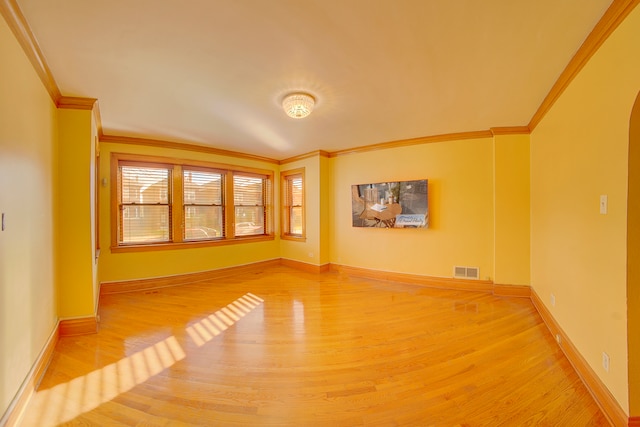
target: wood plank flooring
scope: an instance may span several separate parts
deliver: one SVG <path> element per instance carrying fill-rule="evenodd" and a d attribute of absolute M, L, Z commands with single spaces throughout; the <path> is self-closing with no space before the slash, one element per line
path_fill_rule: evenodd
<path fill-rule="evenodd" d="M 412 285 L 353 278 L 335 273 L 311 274 L 280 266 L 227 278 L 147 291 L 103 296 L 100 306 L 101 326 L 98 335 L 60 338 L 51 365 L 23 417 L 22 426 L 85 425 L 106 426 L 603 426 L 609 424 L 544 326 L 530 300 L 472 292 L 434 289 Z"/>

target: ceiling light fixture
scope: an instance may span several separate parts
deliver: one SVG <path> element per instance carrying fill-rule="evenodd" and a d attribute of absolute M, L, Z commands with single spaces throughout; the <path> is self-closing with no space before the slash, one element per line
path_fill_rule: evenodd
<path fill-rule="evenodd" d="M 297 92 L 299 93 L 292 93 L 284 97 L 282 104 L 284 110 L 287 115 L 293 118 L 298 119 L 308 116 L 312 111 L 315 104 L 315 100 L 313 96 L 305 93 Z"/>

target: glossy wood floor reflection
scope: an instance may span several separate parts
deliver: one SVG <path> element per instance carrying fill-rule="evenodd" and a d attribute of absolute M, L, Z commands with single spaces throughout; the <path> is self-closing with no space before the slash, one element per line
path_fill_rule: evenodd
<path fill-rule="evenodd" d="M 22 425 L 171 426 L 194 425 L 219 426 L 582 426 L 609 425 L 552 338 L 528 298 L 497 297 L 482 293 L 433 289 L 418 286 L 345 277 L 335 273 L 311 274 L 283 267 L 272 267 L 260 272 L 151 291 L 104 296 L 101 301 L 101 329 L 97 335 L 61 338 L 42 384 L 27 409 Z"/>

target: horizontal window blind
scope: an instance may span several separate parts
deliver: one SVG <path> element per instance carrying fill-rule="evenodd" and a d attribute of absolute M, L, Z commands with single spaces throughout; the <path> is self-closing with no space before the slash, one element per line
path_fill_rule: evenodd
<path fill-rule="evenodd" d="M 206 240 L 224 237 L 224 214 L 223 201 L 224 175 L 219 172 L 212 172 L 184 169 L 183 174 L 183 208 L 184 240 Z"/>
<path fill-rule="evenodd" d="M 265 178 L 241 175 L 233 175 L 233 181 L 234 203 L 235 227 L 235 236 L 260 235 L 265 234 L 265 225 L 266 221 L 265 208 Z"/>
<path fill-rule="evenodd" d="M 282 221 L 284 234 L 298 237 L 302 237 L 304 232 L 303 211 L 303 203 L 304 199 L 303 188 L 303 179 L 302 174 L 292 174 L 284 177 L 283 182 L 283 207 L 282 211 L 283 217 Z"/>
<path fill-rule="evenodd" d="M 129 166 L 123 165 L 119 167 L 118 187 L 119 193 L 119 242 L 125 244 L 159 242 L 167 242 L 171 240 L 170 226 L 171 222 L 170 193 L 169 183 L 171 174 L 169 168 Z"/>

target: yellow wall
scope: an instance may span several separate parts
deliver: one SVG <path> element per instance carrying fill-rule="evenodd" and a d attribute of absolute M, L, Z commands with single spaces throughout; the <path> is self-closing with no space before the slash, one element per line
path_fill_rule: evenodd
<path fill-rule="evenodd" d="M 6 410 L 56 325 L 55 233 L 57 117 L 56 107 L 3 19 L 0 19 L 0 55 L 2 59 L 0 85 L 0 211 L 6 214 L 6 229 L 0 233 L 0 418 Z"/>
<path fill-rule="evenodd" d="M 58 272 L 58 315 L 62 318 L 69 318 L 95 315 L 96 309 L 95 256 L 93 234 L 93 207 L 92 188 L 94 184 L 93 173 L 93 159 L 95 155 L 95 148 L 92 121 L 92 111 L 86 110 L 59 109 L 59 155 L 58 230 L 60 237 L 58 244 L 59 267 Z"/>
<path fill-rule="evenodd" d="M 210 161 L 273 170 L 278 183 L 279 165 L 197 152 L 110 143 L 102 144 L 100 178 L 107 178 L 107 186 L 100 186 L 100 272 L 94 261 L 92 163 L 96 126 L 90 111 L 57 110 L 4 21 L 0 21 L 0 56 L 3 62 L 0 83 L 0 211 L 6 214 L 7 229 L 0 232 L 0 411 L 5 411 L 54 328 L 58 316 L 71 317 L 94 314 L 98 291 L 96 277 L 105 282 L 198 272 L 283 257 L 319 265 L 330 263 L 373 269 L 451 278 L 453 265 L 479 266 L 482 279 L 491 279 L 500 284 L 526 284 L 530 282 L 569 337 L 625 410 L 640 416 L 640 388 L 637 361 L 627 370 L 627 332 L 638 331 L 638 288 L 633 266 L 627 271 L 627 238 L 632 258 L 637 242 L 633 220 L 627 229 L 627 192 L 629 156 L 627 150 L 630 112 L 640 86 L 640 11 L 638 7 L 603 45 L 529 137 L 511 136 L 435 143 L 345 155 L 330 159 L 318 156 L 282 166 L 283 170 L 304 166 L 307 183 L 307 241 L 303 243 L 279 240 L 204 248 L 112 254 L 110 250 L 110 152 L 131 153 Z M 351 184 L 429 178 L 430 229 L 423 230 L 364 229 L 351 227 Z M 279 236 L 278 185 L 274 186 L 274 225 Z M 609 195 L 608 215 L 599 213 L 599 195 Z M 601 360 L 603 350 L 611 356 L 611 372 L 603 371 Z M 629 339 L 631 354 L 640 352 L 640 343 Z M 632 311 L 627 318 L 627 280 Z M 550 295 L 555 295 L 556 305 L 551 307 Z"/>
<path fill-rule="evenodd" d="M 636 8 L 595 54 L 534 131 L 531 138 L 531 278 L 533 287 L 577 348 L 624 409 L 628 411 L 626 256 L 627 172 L 629 119 L 633 103 L 640 87 L 640 8 Z M 608 215 L 599 214 L 599 195 L 608 195 Z M 611 362 L 610 372 L 605 372 L 601 364 L 603 350 L 609 354 Z M 552 292 L 556 299 L 555 307 L 549 303 Z"/>
<path fill-rule="evenodd" d="M 319 225 L 320 229 L 320 264 L 323 265 L 330 263 L 330 240 L 332 201 L 331 193 L 332 173 L 331 162 L 329 158 L 324 156 L 320 158 L 320 186 L 319 190 L 320 204 L 319 209 L 320 221 Z"/>
<path fill-rule="evenodd" d="M 520 285 L 530 285 L 530 228 L 529 135 L 495 135 L 494 140 L 494 151 L 495 173 L 494 181 L 495 191 L 495 282 L 499 284 Z"/>
<path fill-rule="evenodd" d="M 332 159 L 332 187 L 333 203 L 331 239 L 331 263 L 378 270 L 452 278 L 454 265 L 479 267 L 481 279 L 494 278 L 494 233 L 493 138 L 484 138 L 409 146 L 340 156 Z M 429 210 L 430 224 L 428 229 L 388 229 L 351 227 L 351 185 L 392 181 L 425 179 L 429 179 Z"/>
<path fill-rule="evenodd" d="M 630 405 L 630 416 L 640 416 L 640 92 L 636 99 L 630 125 L 629 148 L 628 206 L 627 229 L 627 263 L 628 341 Z"/>
<path fill-rule="evenodd" d="M 279 238 L 269 241 L 189 249 L 160 250 L 125 253 L 112 253 L 110 249 L 111 243 L 110 204 L 110 184 L 111 180 L 109 163 L 112 152 L 139 154 L 222 163 L 274 171 L 274 179 L 278 179 L 278 165 L 257 161 L 197 152 L 155 147 L 113 143 L 100 143 L 100 178 L 106 178 L 108 184 L 100 186 L 100 244 L 101 248 L 99 277 L 101 282 L 105 282 L 167 276 L 205 271 L 280 258 Z M 278 220 L 279 195 L 276 184 L 274 194 L 274 224 L 277 236 L 279 232 Z"/>

